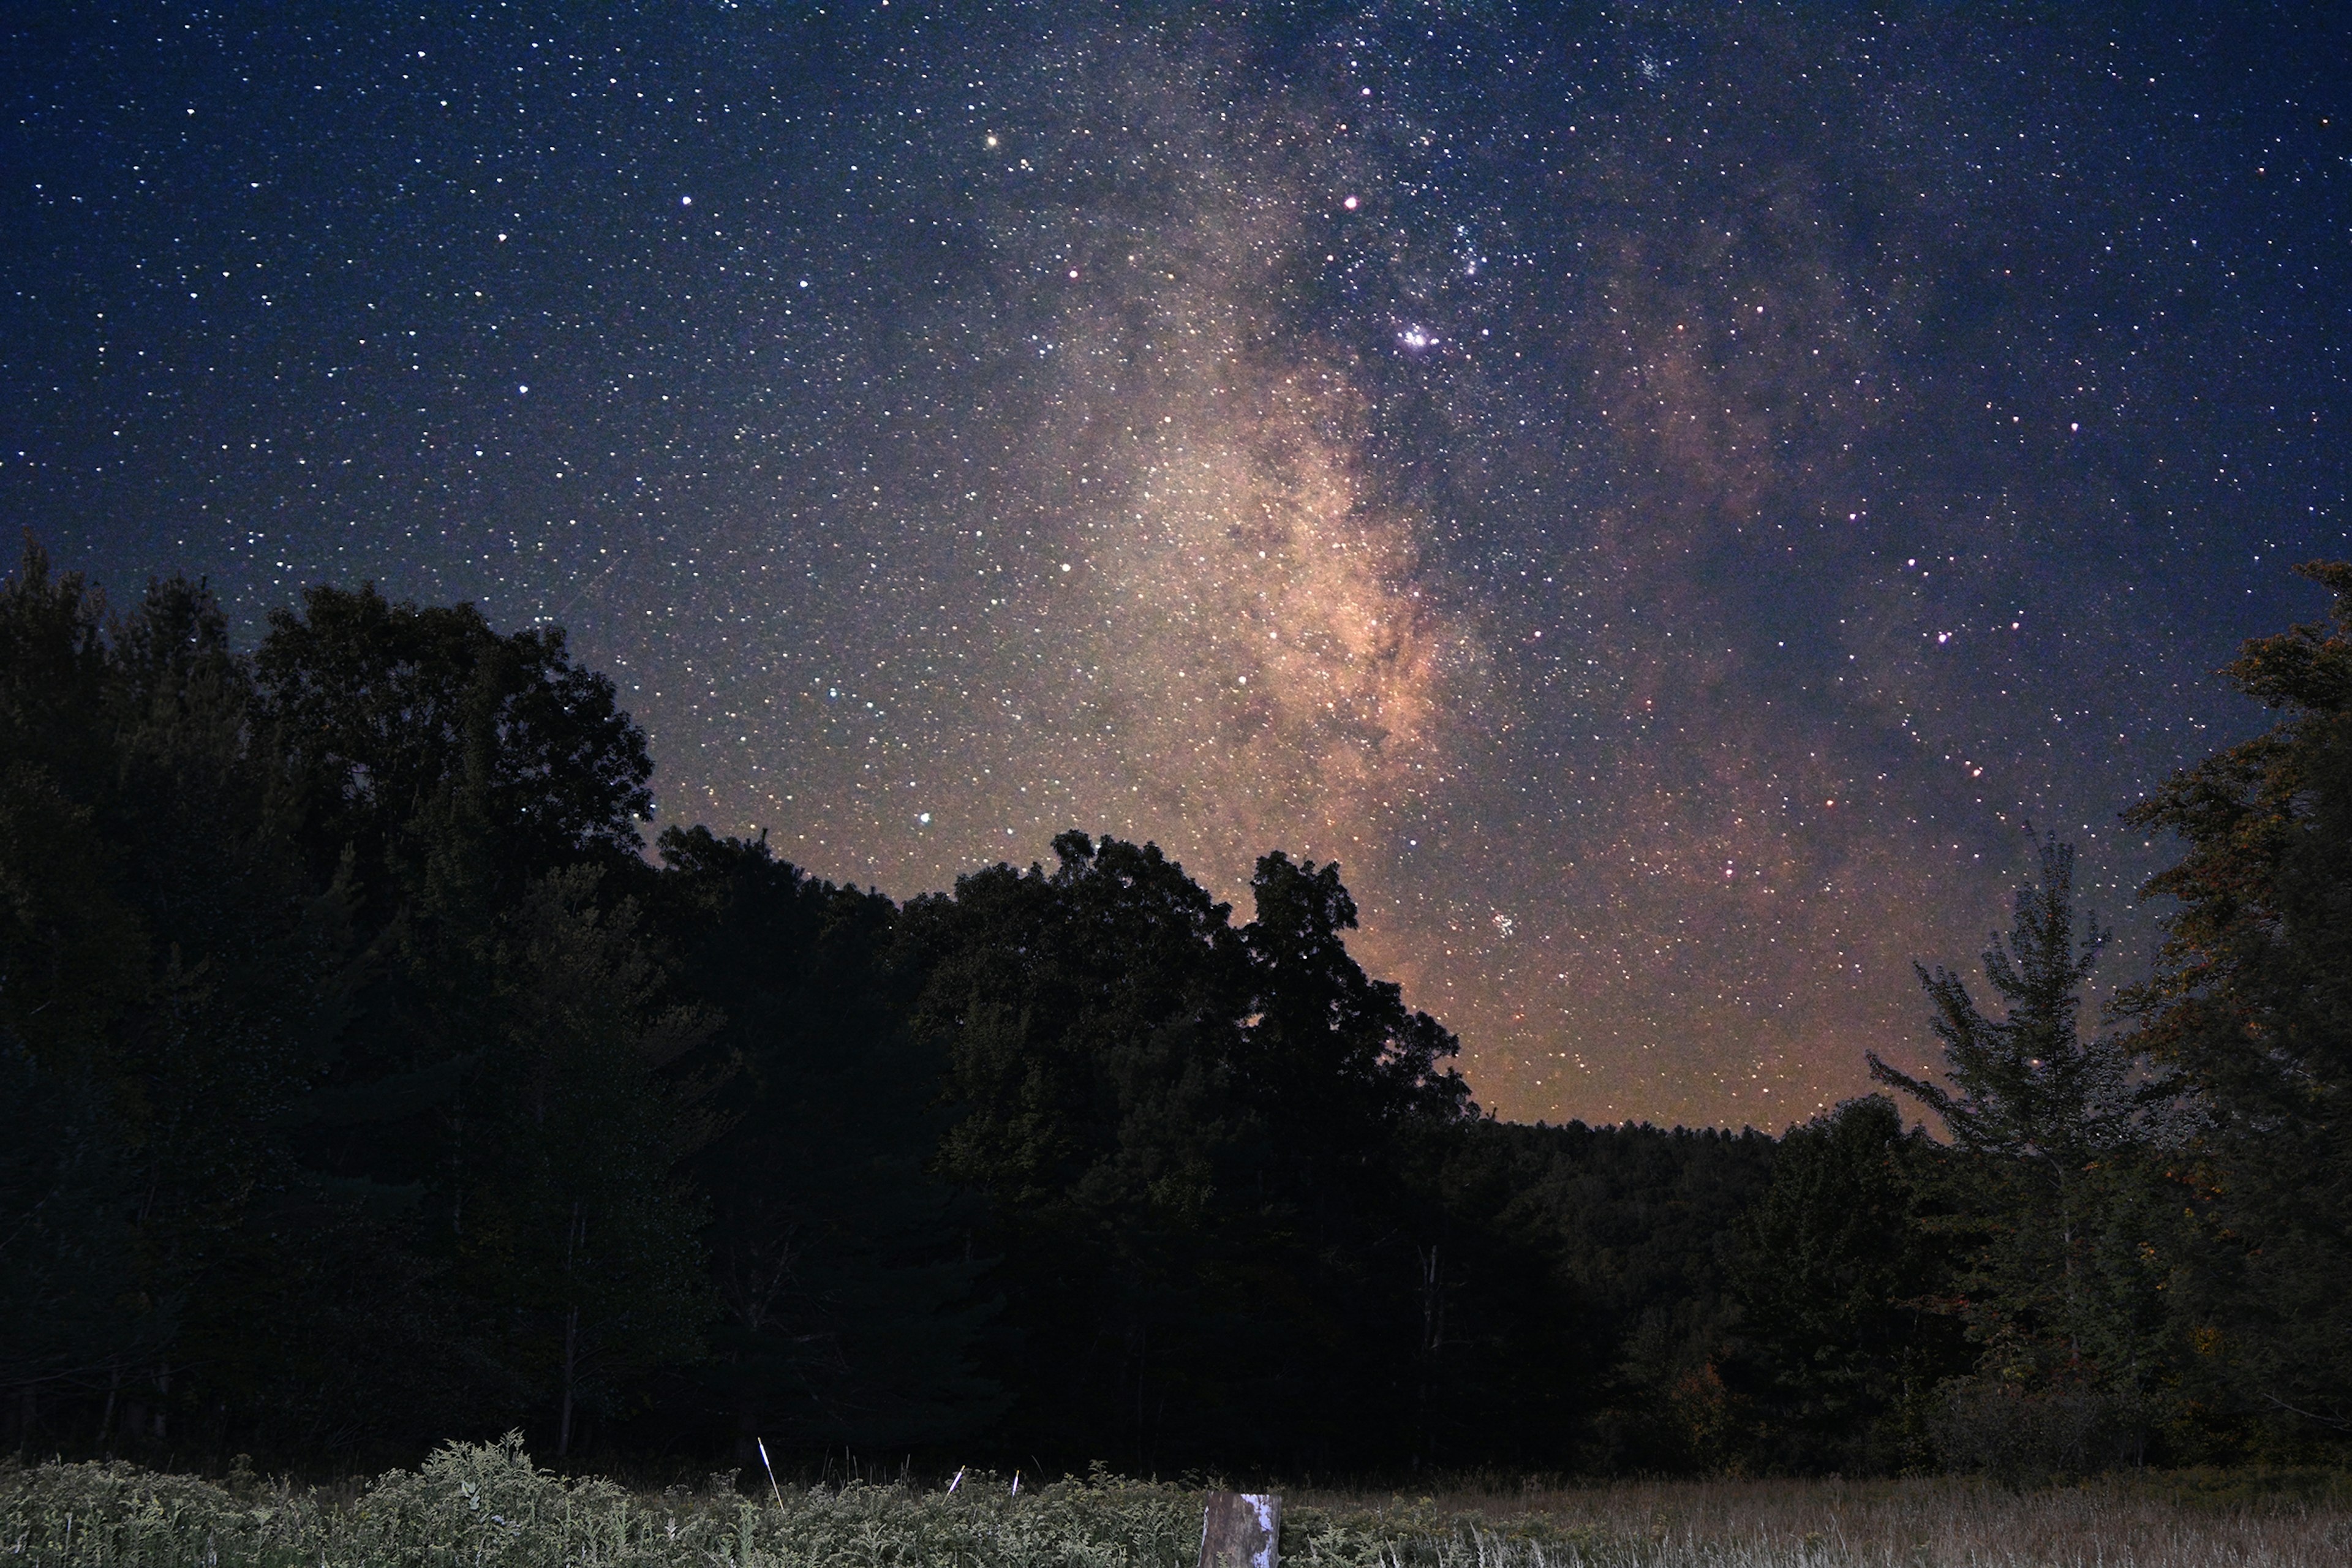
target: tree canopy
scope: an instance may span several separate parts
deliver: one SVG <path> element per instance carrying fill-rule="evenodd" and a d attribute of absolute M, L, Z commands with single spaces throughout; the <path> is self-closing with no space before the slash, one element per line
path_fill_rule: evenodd
<path fill-rule="evenodd" d="M 554 628 L 499 632 L 474 607 L 395 604 L 370 586 L 311 588 L 243 651 L 205 584 L 158 580 L 121 613 L 29 542 L 0 600 L 0 1413 L 18 1447 L 358 1463 L 521 1426 L 559 1457 L 854 1449 L 1171 1472 L 1191 1466 L 1369 1473 L 1495 1464 L 1648 1471 L 1990 1468 L 2012 1478 L 2150 1454 L 2183 1458 L 2325 1452 L 2352 1423 L 2345 1293 L 2352 1241 L 2352 563 L 2305 569 L 2336 596 L 2331 621 L 2252 642 L 2226 678 L 2279 716 L 2269 732 L 2180 773 L 2127 815 L 2184 849 L 2147 892 L 2171 903 L 2157 966 L 2102 1020 L 2083 1001 L 2106 936 L 2074 910 L 2075 851 L 2043 842 L 1975 982 L 1940 965 L 1918 968 L 1940 1071 L 1869 1070 L 1935 1119 L 1934 1136 L 1873 1095 L 1784 1132 L 1501 1123 L 1473 1103 L 1455 1037 L 1349 952 L 1359 914 L 1338 866 L 1265 853 L 1240 915 L 1154 845 L 1064 831 L 1047 865 L 987 865 L 903 902 L 785 863 L 764 842 L 673 824 L 646 849 L 653 765 L 646 735 Z"/>

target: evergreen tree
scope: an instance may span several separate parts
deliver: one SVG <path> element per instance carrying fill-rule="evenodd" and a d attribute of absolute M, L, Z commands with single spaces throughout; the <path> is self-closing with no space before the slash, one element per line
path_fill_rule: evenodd
<path fill-rule="evenodd" d="M 2145 896 L 2173 900 L 2155 976 L 2122 997 L 2122 1011 L 2139 1024 L 2132 1043 L 2179 1069 L 2207 1121 L 2196 1148 L 2210 1263 L 2197 1344 L 2239 1394 L 2240 1408 L 2293 1434 L 2352 1434 L 2352 561 L 2296 567 L 2334 596 L 2328 621 L 2249 641 L 2221 674 L 2230 684 L 2280 714 L 2267 732 L 2179 773 L 2126 816 L 2135 826 L 2176 834 L 2182 858 L 2147 883 Z"/>
<path fill-rule="evenodd" d="M 203 584 L 161 581 L 121 616 L 32 547 L 0 592 L 0 1384 L 19 1443 L 352 1455 L 541 1419 L 559 1452 L 635 1434 L 679 1446 L 958 1443 L 1130 1467 L 1530 1464 L 1639 1468 L 1886 1464 L 1957 1330 L 1918 1308 L 1949 1247 L 1986 1366 L 2031 1387 L 2194 1380 L 2158 1330 L 2179 1320 L 2269 1404 L 2327 1416 L 2329 1348 L 2294 1337 L 2325 1317 L 2334 1208 L 2261 1164 L 2274 1146 L 2330 1173 L 2345 798 L 2326 708 L 2341 633 L 2275 649 L 2254 672 L 2304 706 L 2284 739 L 2164 798 L 2190 835 L 2180 953 L 2147 1026 L 2203 1096 L 2210 1268 L 2189 1278 L 2164 1217 L 2181 1199 L 2141 1167 L 2166 1144 L 2149 1086 L 2124 1047 L 2082 1037 L 2075 997 L 2097 939 L 2075 940 L 2062 853 L 1987 962 L 2006 1016 L 1983 1016 L 1956 976 L 1924 974 L 1952 1071 L 1948 1084 L 1880 1073 L 1942 1113 L 1958 1147 L 1934 1150 L 1874 1100 L 1790 1135 L 1509 1126 L 1480 1118 L 1453 1062 L 1457 1042 L 1348 952 L 1358 913 L 1336 867 L 1265 857 L 1247 925 L 1151 846 L 1063 834 L 1053 871 L 993 867 L 902 909 L 698 828 L 665 833 L 658 870 L 637 855 L 651 766 L 643 735 L 553 631 L 501 636 L 476 613 L 318 588 L 245 658 Z"/>
<path fill-rule="evenodd" d="M 1963 1258 L 1958 1310 L 1983 1352 L 1983 1370 L 2013 1388 L 2093 1387 L 2140 1401 L 2162 1380 L 2170 1323 L 2162 1288 L 2168 1265 L 2158 1235 L 2144 1231 L 2157 1210 L 2142 1201 L 2143 1157 L 2169 1142 L 2167 1111 L 2176 1093 L 2131 1047 L 2110 1036 L 2082 1033 L 2080 988 L 2093 973 L 2105 935 L 2089 920 L 2077 936 L 2073 897 L 2074 850 L 2069 844 L 2036 841 L 2040 879 L 2018 891 L 2011 931 L 1994 935 L 1982 958 L 1986 980 L 2006 1006 L 2000 1018 L 1980 1012 L 1961 976 L 1942 968 L 1916 970 L 1931 1002 L 1949 1089 L 1867 1057 L 1872 1077 L 1926 1104 L 1940 1118 L 1954 1147 L 1944 1186 L 1956 1226 L 1973 1239 Z"/>

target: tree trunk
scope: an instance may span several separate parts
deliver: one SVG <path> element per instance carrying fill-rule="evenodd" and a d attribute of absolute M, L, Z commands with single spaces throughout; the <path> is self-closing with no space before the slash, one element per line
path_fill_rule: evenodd
<path fill-rule="evenodd" d="M 578 1311 L 576 1306 L 567 1311 L 562 1378 L 562 1411 L 559 1441 L 559 1458 L 567 1456 L 572 1420 L 576 1368 Z"/>
<path fill-rule="evenodd" d="M 562 1409 L 559 1440 L 559 1457 L 567 1456 L 572 1429 L 579 1360 L 579 1308 L 575 1268 L 578 1251 L 584 1240 L 584 1219 L 582 1205 L 575 1200 L 567 1233 L 564 1268 L 567 1304 L 562 1376 Z"/>

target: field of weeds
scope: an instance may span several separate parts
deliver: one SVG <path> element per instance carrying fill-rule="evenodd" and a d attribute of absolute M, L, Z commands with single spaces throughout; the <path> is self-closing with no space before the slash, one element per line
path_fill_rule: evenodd
<path fill-rule="evenodd" d="M 107 1463 L 0 1468 L 0 1568 L 131 1565 L 152 1568 L 445 1568 L 457 1564 L 532 1568 L 1191 1568 L 1199 1549 L 1202 1493 L 1098 1475 L 1013 1491 L 1001 1477 L 970 1474 L 959 1488 L 860 1485 L 739 1494 L 730 1475 L 704 1488 L 636 1494 L 605 1480 L 562 1478 L 535 1467 L 516 1440 L 444 1447 L 415 1471 L 395 1471 L 357 1488 L 307 1489 L 240 1476 L 226 1484 Z M 2340 1477 L 2308 1474 L 2263 1477 L 2146 1477 L 2016 1494 L 1962 1481 L 1737 1481 L 1511 1488 L 1392 1496 L 1296 1489 L 1286 1494 L 1284 1561 L 1326 1568 L 1808 1568 L 2034 1563 L 2194 1568 L 2343 1563 L 2352 1560 L 2352 1490 Z"/>
<path fill-rule="evenodd" d="M 1970 1479 L 1670 1481 L 1525 1487 L 1389 1500 L 1383 1507 L 1359 1494 L 1297 1493 L 1288 1502 L 1302 1512 L 1388 1531 L 1410 1542 L 1402 1560 L 1493 1568 L 1549 1568 L 1564 1561 L 1659 1568 L 1809 1568 L 2039 1564 L 2103 1568 L 2352 1563 L 2352 1479 L 2324 1472 L 2190 1472 L 2102 1479 L 2074 1486 L 2015 1492 Z"/>

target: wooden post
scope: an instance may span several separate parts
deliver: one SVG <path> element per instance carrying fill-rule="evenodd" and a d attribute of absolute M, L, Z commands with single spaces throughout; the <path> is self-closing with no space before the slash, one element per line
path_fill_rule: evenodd
<path fill-rule="evenodd" d="M 1280 1496 L 1218 1491 L 1208 1494 L 1199 1568 L 1279 1568 Z"/>

